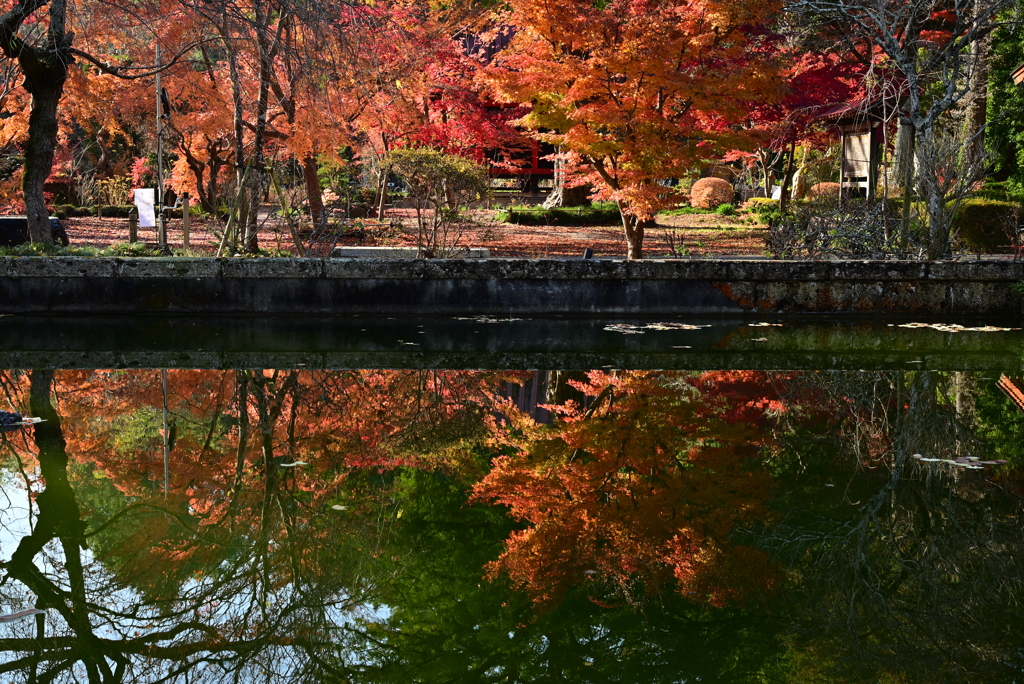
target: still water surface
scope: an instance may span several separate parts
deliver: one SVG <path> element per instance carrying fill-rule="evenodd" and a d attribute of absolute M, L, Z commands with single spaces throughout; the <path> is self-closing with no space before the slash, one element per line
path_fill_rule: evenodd
<path fill-rule="evenodd" d="M 82 359 L 107 358 L 129 367 L 161 352 L 163 366 L 180 352 L 148 343 L 138 350 L 93 343 L 8 346 L 5 353 L 60 358 L 62 366 L 0 372 L 2 408 L 45 420 L 0 436 L 0 682 L 494 682 L 1011 682 L 1024 680 L 1024 509 L 1024 409 L 1020 332 L 889 326 L 707 324 L 635 321 L 580 325 L 583 350 L 552 333 L 534 359 L 563 361 L 568 370 L 527 370 L 486 365 L 518 351 L 493 347 L 535 325 L 478 321 L 439 325 L 433 349 L 476 368 L 427 369 L 430 323 L 361 322 L 371 343 L 315 349 L 333 360 L 334 370 L 264 363 L 307 348 L 248 349 L 245 365 L 166 370 L 166 393 L 160 369 L 78 367 Z M 338 369 L 343 360 L 388 359 L 392 368 Z M 462 342 L 479 327 L 492 343 Z M 201 337 L 181 354 L 210 351 Z M 638 361 L 616 369 L 593 361 Z M 643 367 L 671 358 L 676 368 Z"/>

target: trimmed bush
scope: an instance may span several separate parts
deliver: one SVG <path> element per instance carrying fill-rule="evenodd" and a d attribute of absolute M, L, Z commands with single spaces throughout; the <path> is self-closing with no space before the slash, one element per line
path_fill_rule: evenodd
<path fill-rule="evenodd" d="M 953 220 L 952 230 L 960 249 L 975 253 L 999 253 L 1007 251 L 1011 246 L 1008 230 L 1013 226 L 1024 222 L 1024 213 L 1021 202 L 1005 200 L 998 200 L 975 196 L 964 200 Z"/>
<path fill-rule="evenodd" d="M 706 177 L 698 180 L 694 183 L 690 191 L 690 206 L 708 209 L 715 209 L 720 205 L 733 202 L 734 192 L 732 185 L 727 181 L 714 177 Z"/>
<path fill-rule="evenodd" d="M 841 193 L 841 188 L 840 183 L 828 182 L 814 184 L 808 191 L 805 197 L 809 200 L 821 197 L 839 197 Z"/>
<path fill-rule="evenodd" d="M 755 214 L 762 215 L 777 212 L 780 202 L 774 199 L 762 197 L 756 197 L 748 200 L 745 205 L 746 210 Z"/>
<path fill-rule="evenodd" d="M 540 207 L 510 207 L 505 210 L 499 210 L 496 216 L 499 221 L 520 225 L 554 225 L 569 226 L 592 225 L 614 225 L 621 224 L 621 215 L 616 204 L 609 202 L 595 203 L 588 207 L 562 208 L 545 209 Z"/>
<path fill-rule="evenodd" d="M 724 203 L 726 204 L 721 204 L 716 208 L 715 213 L 722 216 L 732 216 L 736 214 L 735 207 L 729 203 Z"/>

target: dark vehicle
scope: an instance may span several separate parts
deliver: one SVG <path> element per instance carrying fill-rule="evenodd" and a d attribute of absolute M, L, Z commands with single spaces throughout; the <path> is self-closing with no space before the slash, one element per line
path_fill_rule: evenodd
<path fill-rule="evenodd" d="M 26 216 L 0 216 L 0 247 L 8 247 L 29 243 Z M 65 227 L 58 218 L 50 216 L 51 233 L 54 243 L 64 246 L 69 246 L 69 239 Z"/>

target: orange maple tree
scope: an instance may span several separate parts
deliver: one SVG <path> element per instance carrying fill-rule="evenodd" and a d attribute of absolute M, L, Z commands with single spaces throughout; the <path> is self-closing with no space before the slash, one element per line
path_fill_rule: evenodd
<path fill-rule="evenodd" d="M 673 192 L 658 181 L 685 175 L 696 162 L 715 156 L 719 151 L 750 146 L 753 141 L 745 124 L 752 103 L 776 100 L 782 91 L 776 60 L 776 37 L 767 31 L 781 11 L 781 3 L 744 0 L 613 0 L 604 4 L 577 0 L 510 0 L 508 13 L 501 19 L 517 32 L 509 47 L 499 55 L 485 76 L 499 100 L 532 105 L 532 111 L 521 120 L 537 137 L 560 147 L 577 174 L 586 174 L 600 198 L 616 201 L 621 209 L 630 259 L 642 258 L 643 224 L 656 210 L 672 202 Z"/>
<path fill-rule="evenodd" d="M 730 538 L 736 526 L 770 519 L 771 476 L 750 464 L 765 440 L 751 427 L 772 408 L 781 408 L 755 374 L 721 373 L 698 377 L 632 371 L 618 373 L 592 372 L 579 389 L 591 398 L 588 409 L 572 401 L 551 408 L 561 416 L 552 428 L 541 427 L 509 405 L 503 409 L 510 422 L 494 424 L 494 444 L 515 452 L 495 459 L 492 471 L 474 487 L 474 500 L 503 504 L 528 527 L 509 536 L 504 553 L 489 567 L 492 575 L 507 573 L 514 582 L 530 590 L 541 604 L 557 601 L 570 587 L 590 582 L 603 583 L 632 601 L 636 590 L 653 591 L 673 578 L 679 591 L 696 602 L 718 606 L 747 599 L 753 591 L 773 585 L 776 575 L 761 552 Z"/>

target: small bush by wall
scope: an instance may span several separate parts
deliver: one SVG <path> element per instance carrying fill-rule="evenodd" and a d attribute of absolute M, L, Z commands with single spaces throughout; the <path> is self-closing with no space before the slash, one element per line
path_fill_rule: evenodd
<path fill-rule="evenodd" d="M 690 204 L 694 207 L 709 209 L 715 209 L 720 205 L 733 202 L 734 191 L 732 186 L 729 182 L 717 177 L 707 177 L 697 180 L 693 185 L 690 192 Z"/>
<path fill-rule="evenodd" d="M 962 203 L 953 221 L 952 229 L 961 250 L 977 253 L 996 253 L 1005 252 L 1011 245 L 1008 230 L 1013 225 L 1018 225 L 1024 221 L 1024 214 L 1021 203 L 1013 201 L 992 199 L 974 196 L 967 199 Z"/>

